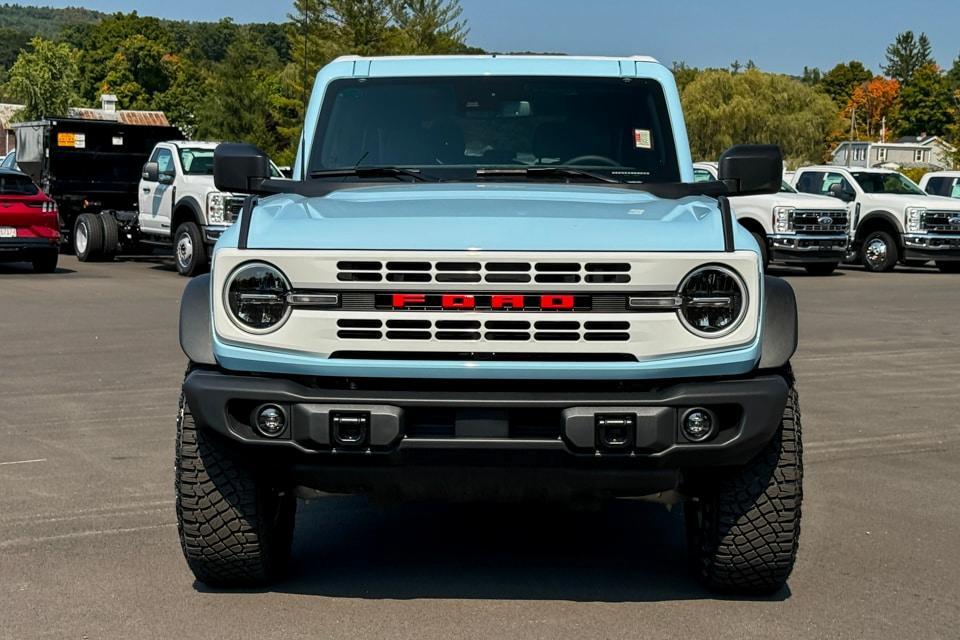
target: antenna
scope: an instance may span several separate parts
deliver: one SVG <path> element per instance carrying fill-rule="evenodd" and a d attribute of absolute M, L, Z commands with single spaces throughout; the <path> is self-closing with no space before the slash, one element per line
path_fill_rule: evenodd
<path fill-rule="evenodd" d="M 309 72 L 309 60 L 308 55 L 310 3 L 314 0 L 304 0 L 303 9 L 303 38 L 304 54 L 302 98 L 303 104 L 303 125 L 301 137 L 301 181 L 305 182 L 307 177 L 306 132 L 306 121 L 309 102 L 308 86 Z"/>

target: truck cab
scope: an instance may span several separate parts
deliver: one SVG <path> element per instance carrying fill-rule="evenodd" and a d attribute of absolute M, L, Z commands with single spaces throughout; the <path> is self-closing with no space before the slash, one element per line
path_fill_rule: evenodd
<path fill-rule="evenodd" d="M 206 268 L 210 250 L 222 234 L 234 222 L 242 207 L 246 196 L 220 192 L 216 188 L 213 177 L 214 154 L 219 142 L 172 141 L 157 144 L 144 167 L 139 187 L 139 229 L 141 241 L 173 246 L 176 268 L 181 275 L 193 276 Z M 274 169 L 273 177 L 279 177 L 279 170 Z"/>
<path fill-rule="evenodd" d="M 799 546 L 802 455 L 798 398 L 790 362 L 797 344 L 797 303 L 789 283 L 764 274 L 760 246 L 731 214 L 729 197 L 777 193 L 782 184 L 782 153 L 769 145 L 734 147 L 720 158 L 717 180 L 696 184 L 679 95 L 672 72 L 649 57 L 497 56 L 338 58 L 316 77 L 293 181 L 273 179 L 267 154 L 249 145 L 223 144 L 215 151 L 214 176 L 219 192 L 249 194 L 238 222 L 224 232 L 215 247 L 212 271 L 188 283 L 181 302 L 180 341 L 188 362 L 177 419 L 176 472 L 178 522 L 184 556 L 198 581 L 237 588 L 276 580 L 289 560 L 298 499 L 357 492 L 388 500 L 552 501 L 595 504 L 625 497 L 684 505 L 693 571 L 707 586 L 730 593 L 773 593 L 785 586 Z"/>
<path fill-rule="evenodd" d="M 941 271 L 951 273 L 960 271 L 960 202 L 954 199 L 930 195 L 903 175 L 892 170 L 856 168 L 836 166 L 815 166 L 798 169 L 794 177 L 794 186 L 802 193 L 831 196 L 853 207 L 853 224 L 851 232 L 852 254 L 870 272 L 889 272 L 899 263 L 924 263 L 933 259 Z"/>
<path fill-rule="evenodd" d="M 828 197 L 799 193 L 784 180 L 778 193 L 774 194 L 731 198 L 730 202 L 739 223 L 752 233 L 763 251 L 765 265 L 771 261 L 802 266 L 812 275 L 830 275 L 847 254 L 851 221 L 847 205 Z M 700 162 L 694 164 L 694 177 L 696 181 L 712 181 L 718 178 L 718 163 Z"/>
<path fill-rule="evenodd" d="M 920 188 L 930 195 L 945 197 L 956 199 L 960 199 L 960 171 L 938 171 L 928 173 L 924 175 L 919 183 Z"/>

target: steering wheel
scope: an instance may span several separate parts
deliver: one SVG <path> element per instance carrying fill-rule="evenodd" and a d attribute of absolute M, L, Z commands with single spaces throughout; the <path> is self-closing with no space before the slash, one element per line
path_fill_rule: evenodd
<path fill-rule="evenodd" d="M 591 164 L 595 164 L 597 163 L 613 167 L 618 167 L 623 166 L 618 162 L 608 157 L 597 155 L 582 155 L 568 160 L 562 163 L 564 165 Z"/>

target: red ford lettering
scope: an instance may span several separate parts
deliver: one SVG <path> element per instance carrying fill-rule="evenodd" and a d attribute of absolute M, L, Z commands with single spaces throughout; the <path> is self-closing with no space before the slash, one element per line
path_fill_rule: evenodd
<path fill-rule="evenodd" d="M 452 295 L 448 294 L 442 296 L 441 305 L 444 310 L 473 310 L 476 306 L 476 301 L 474 296 L 470 295 Z"/>
<path fill-rule="evenodd" d="M 426 300 L 425 294 L 393 294 L 392 299 L 392 304 L 394 308 L 399 309 L 405 308 L 409 305 L 421 305 L 425 304 Z"/>
<path fill-rule="evenodd" d="M 541 297 L 540 307 L 544 310 L 573 310 L 575 307 L 575 298 L 571 295 L 546 295 Z"/>
<path fill-rule="evenodd" d="M 525 308 L 525 300 L 523 295 L 492 295 L 490 304 L 491 308 L 495 310 L 510 309 L 521 310 Z"/>

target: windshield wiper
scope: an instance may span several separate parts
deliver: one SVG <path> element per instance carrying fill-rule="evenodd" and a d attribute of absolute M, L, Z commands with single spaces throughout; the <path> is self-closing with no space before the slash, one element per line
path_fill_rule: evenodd
<path fill-rule="evenodd" d="M 584 178 L 598 182 L 621 184 L 620 180 L 594 172 L 563 166 L 533 166 L 520 168 L 505 168 L 477 169 L 476 173 L 477 177 L 507 177 L 520 176 L 530 178 L 553 178 L 557 177 Z"/>
<path fill-rule="evenodd" d="M 364 166 L 351 168 L 323 170 L 312 171 L 309 175 L 310 178 L 327 178 L 350 177 L 368 178 L 391 177 L 399 179 L 410 178 L 415 182 L 425 182 L 429 180 L 422 176 L 419 169 L 406 169 L 397 167 L 385 166 Z"/>

